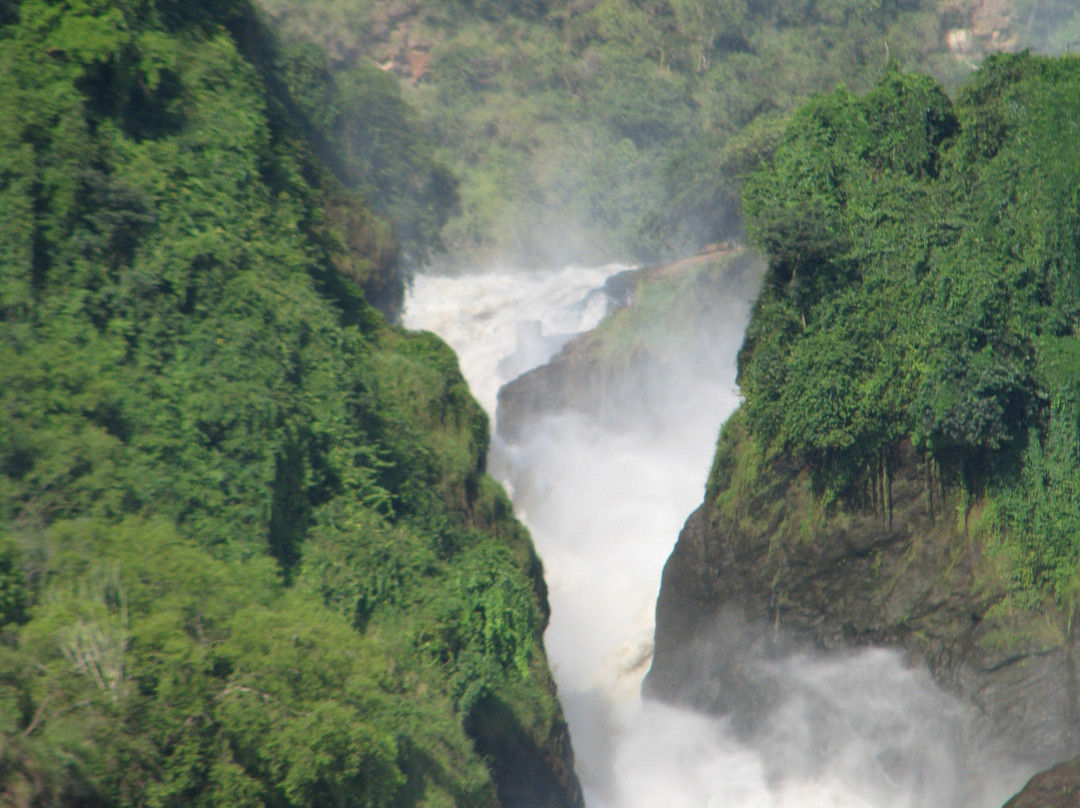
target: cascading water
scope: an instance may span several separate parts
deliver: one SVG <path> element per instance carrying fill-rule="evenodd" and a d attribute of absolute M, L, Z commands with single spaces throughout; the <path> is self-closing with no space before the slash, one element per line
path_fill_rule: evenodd
<path fill-rule="evenodd" d="M 940 691 L 925 672 L 907 669 L 896 652 L 872 651 L 826 659 L 748 660 L 756 678 L 770 685 L 773 696 L 752 733 L 736 733 L 730 722 L 642 700 L 639 689 L 650 660 L 654 610 L 662 568 L 686 516 L 700 501 L 718 427 L 738 403 L 734 387 L 735 357 L 749 313 L 745 300 L 716 315 L 730 324 L 730 336 L 707 348 L 730 357 L 716 378 L 684 377 L 679 387 L 679 416 L 613 430 L 580 415 L 565 414 L 541 417 L 514 446 L 493 445 L 492 470 L 506 482 L 521 518 L 529 525 L 544 563 L 553 615 L 545 641 L 572 734 L 578 770 L 590 808 L 942 808 L 998 806 L 1021 785 L 1027 772 L 990 750 L 968 711 Z M 481 403 L 493 414 L 498 388 L 514 376 L 548 360 L 572 334 L 596 327 L 607 305 L 598 289 L 621 266 L 545 273 L 494 272 L 415 279 L 406 304 L 405 325 L 438 333 L 458 352 L 463 372 Z"/>

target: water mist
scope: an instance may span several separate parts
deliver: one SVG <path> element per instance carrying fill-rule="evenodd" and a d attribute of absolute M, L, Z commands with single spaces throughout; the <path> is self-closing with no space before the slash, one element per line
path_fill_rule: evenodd
<path fill-rule="evenodd" d="M 741 297 L 714 315 L 723 328 L 698 349 L 722 354 L 712 376 L 666 367 L 654 401 L 668 401 L 672 412 L 613 428 L 574 412 L 538 417 L 513 446 L 494 441 L 490 469 L 506 483 L 521 519 L 530 527 L 545 569 L 553 615 L 545 642 L 571 730 L 578 771 L 590 808 L 825 808 L 942 808 L 999 806 L 1030 774 L 991 751 L 974 715 L 938 689 L 925 672 L 907 668 L 897 653 L 879 650 L 822 658 L 800 655 L 777 660 L 762 651 L 753 627 L 734 625 L 718 638 L 748 672 L 746 702 L 758 705 L 752 720 L 741 725 L 732 718 L 701 715 L 642 699 L 639 690 L 651 658 L 654 609 L 663 565 L 686 517 L 700 502 L 719 424 L 736 407 L 735 358 L 749 314 L 749 300 Z M 607 309 L 599 286 L 621 266 L 545 273 L 486 272 L 455 277 L 416 277 L 407 302 L 405 325 L 435 331 L 458 352 L 464 373 L 481 403 L 493 414 L 498 387 L 530 367 L 547 361 L 573 333 L 594 328 Z"/>

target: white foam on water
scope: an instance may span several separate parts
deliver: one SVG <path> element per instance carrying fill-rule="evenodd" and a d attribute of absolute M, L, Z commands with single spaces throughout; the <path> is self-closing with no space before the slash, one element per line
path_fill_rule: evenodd
<path fill-rule="evenodd" d="M 730 338 L 698 349 L 726 352 L 716 378 L 681 377 L 665 367 L 663 385 L 678 384 L 678 416 L 613 431 L 584 416 L 568 413 L 539 417 L 515 446 L 497 446 L 492 468 L 506 480 L 520 517 L 528 524 L 545 566 L 552 616 L 545 643 L 571 730 L 578 772 L 590 808 L 983 808 L 1001 805 L 1031 773 L 978 747 L 975 717 L 936 687 L 927 673 L 907 668 L 897 653 L 877 649 L 830 658 L 795 657 L 780 661 L 752 660 L 774 696 L 752 732 L 735 733 L 728 719 L 702 715 L 641 699 L 640 684 L 650 664 L 655 605 L 662 569 L 687 515 L 700 503 L 718 428 L 738 404 L 734 381 L 735 359 L 750 308 L 744 299 L 718 315 L 731 323 Z M 560 342 L 541 345 L 522 337 L 522 324 L 546 337 L 592 329 L 604 314 L 603 298 L 592 292 L 621 267 L 570 268 L 550 273 L 488 272 L 445 277 L 417 276 L 406 303 L 405 325 L 438 333 L 458 352 L 463 371 L 479 401 L 493 414 L 498 389 L 510 376 L 547 360 Z"/>
<path fill-rule="evenodd" d="M 498 389 L 517 375 L 548 360 L 554 351 L 533 350 L 509 371 L 499 369 L 500 362 L 517 354 L 519 329 L 522 324 L 538 323 L 543 337 L 570 335 L 593 329 L 607 312 L 603 295 L 588 295 L 611 275 L 627 267 L 614 265 L 600 268 L 567 267 L 556 272 L 527 272 L 495 271 L 465 275 L 418 275 L 412 280 L 402 324 L 411 329 L 434 331 L 457 351 L 461 367 L 478 401 L 493 415 Z"/>

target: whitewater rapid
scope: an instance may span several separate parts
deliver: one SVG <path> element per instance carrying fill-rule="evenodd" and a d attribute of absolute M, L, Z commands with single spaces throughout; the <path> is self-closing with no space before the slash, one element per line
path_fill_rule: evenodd
<path fill-rule="evenodd" d="M 515 446 L 493 442 L 491 469 L 508 488 L 520 518 L 529 526 L 545 568 L 552 613 L 545 643 L 570 728 L 588 808 L 989 808 L 1000 806 L 1023 782 L 1025 772 L 979 746 L 971 715 L 937 689 L 926 672 L 907 669 L 898 654 L 878 650 L 824 660 L 799 657 L 756 664 L 783 694 L 751 739 L 740 737 L 726 721 L 642 700 L 639 687 L 651 660 L 654 609 L 664 563 L 688 514 L 700 503 L 719 425 L 736 408 L 735 359 L 749 313 L 748 301 L 733 301 L 730 309 L 716 314 L 730 324 L 729 336 L 702 348 L 727 354 L 714 378 L 689 377 L 680 393 L 680 416 L 612 431 L 581 415 L 557 414 L 538 419 Z M 406 302 L 404 325 L 437 333 L 454 348 L 474 393 L 493 418 L 498 388 L 521 372 L 547 361 L 571 335 L 595 328 L 609 306 L 600 289 L 606 279 L 624 266 L 538 272 L 491 271 L 453 276 L 416 276 Z"/>

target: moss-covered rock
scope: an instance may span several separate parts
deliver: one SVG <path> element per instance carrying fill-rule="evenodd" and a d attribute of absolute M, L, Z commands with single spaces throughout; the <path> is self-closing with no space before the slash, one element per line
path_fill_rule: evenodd
<path fill-rule="evenodd" d="M 752 627 L 752 640 L 777 653 L 796 647 L 835 649 L 874 645 L 901 648 L 911 663 L 925 665 L 941 685 L 973 702 L 990 720 L 995 732 L 1014 740 L 1017 749 L 1037 760 L 1057 760 L 1076 744 L 1074 649 L 1062 614 L 1009 610 L 992 540 L 980 523 L 980 507 L 969 507 L 959 490 L 943 481 L 933 464 L 905 445 L 892 460 L 890 473 L 858 502 L 837 503 L 826 510 L 814 494 L 807 468 L 785 456 L 764 456 L 738 412 L 723 429 L 705 503 L 691 515 L 665 568 L 658 602 L 655 657 L 645 685 L 649 695 L 717 713 L 743 709 L 730 694 L 745 692 L 745 672 L 732 657 L 739 650 L 720 641 L 721 630 L 734 618 Z"/>
<path fill-rule="evenodd" d="M 500 389 L 496 417 L 497 435 L 512 443 L 520 438 L 527 425 L 541 415 L 575 411 L 614 428 L 660 422 L 676 416 L 696 403 L 685 395 L 688 388 L 699 388 L 704 381 L 718 382 L 733 371 L 730 354 L 717 347 L 739 339 L 752 300 L 758 288 L 765 265 L 742 247 L 729 246 L 676 263 L 625 271 L 609 278 L 604 290 L 616 308 L 597 328 L 570 341 L 551 361 L 520 376 Z"/>

